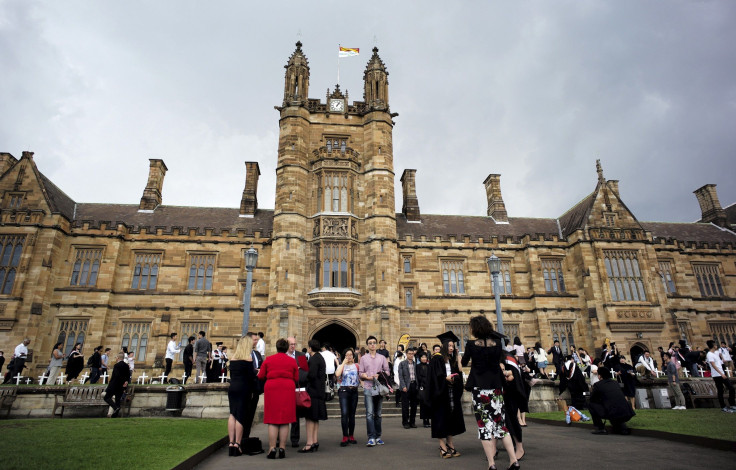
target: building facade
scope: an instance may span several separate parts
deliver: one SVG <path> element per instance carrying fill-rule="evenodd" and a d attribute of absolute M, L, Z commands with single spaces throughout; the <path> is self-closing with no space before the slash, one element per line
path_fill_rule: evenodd
<path fill-rule="evenodd" d="M 88 355 L 97 344 L 136 351 L 138 369 L 161 368 L 169 333 L 178 332 L 181 341 L 203 329 L 210 339 L 232 346 L 240 335 L 246 274 L 243 252 L 254 247 L 260 255 L 253 276 L 250 328 L 264 333 L 271 351 L 276 338 L 296 335 L 301 347 L 311 337 L 331 341 L 335 346 L 362 345 L 369 334 L 395 344 L 403 333 L 411 335 L 412 341 L 433 343 L 435 335 L 450 328 L 467 340 L 469 317 L 484 313 L 495 323 L 495 309 L 486 259 L 493 253 L 501 259 L 500 288 L 506 334 L 530 345 L 539 340 L 548 348 L 554 339 L 595 352 L 607 338 L 633 353 L 682 338 L 697 345 L 713 337 L 736 343 L 736 206 L 721 207 L 713 184 L 695 191 L 703 212 L 700 223 L 640 222 L 623 202 L 615 180 L 606 180 L 599 163 L 590 194 L 560 217 L 546 219 L 511 217 L 506 212 L 498 173 L 485 178 L 488 208 L 485 216 L 421 215 L 413 169 L 404 170 L 401 179 L 402 213 L 395 213 L 393 131 L 395 114 L 389 109 L 388 72 L 375 47 L 365 69 L 363 101 L 353 101 L 337 86 L 322 100 L 309 98 L 309 64 L 299 42 L 286 65 L 283 101 L 280 106 L 276 196 L 274 210 L 257 207 L 259 163 L 247 161 L 245 186 L 239 208 L 180 207 L 163 205 L 163 182 L 167 168 L 162 160 L 150 159 L 149 178 L 138 205 L 75 202 L 40 172 L 30 151 L 18 158 L 0 153 L 0 189 L 3 198 L 0 229 L 0 348 L 8 354 L 25 337 L 32 338 L 32 372 L 46 367 L 53 344 L 61 340 L 69 351 L 75 342 L 85 342 Z"/>

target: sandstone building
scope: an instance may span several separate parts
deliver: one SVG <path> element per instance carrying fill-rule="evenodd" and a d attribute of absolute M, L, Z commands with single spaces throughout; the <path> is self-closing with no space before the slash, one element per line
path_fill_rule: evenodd
<path fill-rule="evenodd" d="M 337 347 L 364 342 L 371 333 L 394 344 L 406 332 L 416 341 L 434 342 L 433 336 L 449 328 L 467 339 L 469 317 L 483 313 L 496 321 L 486 257 L 494 253 L 502 260 L 501 287 L 506 333 L 530 345 L 540 339 L 547 348 L 554 338 L 595 351 L 607 337 L 631 351 L 666 345 L 679 337 L 697 345 L 712 337 L 736 343 L 736 204 L 722 209 L 713 184 L 694 191 L 703 211 L 698 223 L 640 222 L 624 203 L 615 180 L 605 180 L 600 164 L 590 182 L 591 192 L 562 216 L 545 219 L 514 217 L 506 212 L 498 173 L 484 179 L 489 206 L 486 216 L 422 215 L 415 183 L 416 170 L 406 168 L 401 177 L 402 213 L 395 213 L 393 131 L 395 114 L 390 111 L 388 72 L 375 48 L 365 68 L 363 101 L 352 101 L 337 85 L 323 100 L 309 98 L 309 64 L 299 42 L 286 65 L 283 102 L 278 107 L 279 138 L 275 209 L 258 207 L 259 163 L 246 161 L 245 185 L 240 205 L 233 208 L 181 207 L 163 205 L 163 183 L 167 168 L 162 160 L 150 159 L 149 177 L 139 204 L 77 203 L 40 172 L 30 151 L 19 158 L 0 153 L 0 192 L 2 199 L 0 234 L 0 348 L 8 354 L 25 335 L 32 339 L 32 373 L 46 367 L 53 343 L 63 341 L 68 352 L 76 341 L 85 342 L 88 355 L 93 346 L 127 347 L 137 353 L 138 368 L 160 368 L 169 332 L 178 331 L 181 340 L 200 330 L 231 347 L 240 334 L 245 280 L 244 252 L 253 246 L 259 253 L 252 292 L 250 326 L 265 333 L 272 349 L 275 338 L 296 334 L 302 346 L 308 338 L 330 339 Z"/>

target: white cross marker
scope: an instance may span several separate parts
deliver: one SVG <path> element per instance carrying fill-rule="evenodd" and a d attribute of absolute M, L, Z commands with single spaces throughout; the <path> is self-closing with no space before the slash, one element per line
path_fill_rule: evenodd
<path fill-rule="evenodd" d="M 26 383 L 27 385 L 31 383 L 32 381 L 33 380 L 29 377 L 30 378 L 26 378 Z"/>
<path fill-rule="evenodd" d="M 182 376 L 182 383 L 184 383 L 187 377 L 186 373 L 185 372 Z"/>
<path fill-rule="evenodd" d="M 16 381 L 16 385 L 19 385 L 20 381 L 22 377 L 20 373 L 19 373 L 14 377 L 13 377 Z"/>
<path fill-rule="evenodd" d="M 57 381 L 59 385 L 63 385 L 66 377 L 67 375 L 61 372 L 57 378 Z"/>
<path fill-rule="evenodd" d="M 659 375 L 664 375 L 664 373 L 663 372 L 659 370 L 655 370 L 656 377 L 658 378 L 661 376 Z"/>
<path fill-rule="evenodd" d="M 724 372 L 727 374 L 727 377 L 731 377 L 731 372 L 732 372 L 729 368 L 725 368 Z"/>
<path fill-rule="evenodd" d="M 48 377 L 44 371 L 44 375 L 43 373 L 42 376 L 39 376 L 39 385 L 45 384 L 44 383 Z"/>
<path fill-rule="evenodd" d="M 682 369 L 684 372 L 686 378 L 689 378 L 690 375 L 687 369 L 688 368 L 683 367 Z"/>
<path fill-rule="evenodd" d="M 137 384 L 145 384 L 146 382 L 146 378 L 148 378 L 148 375 L 147 377 L 144 371 L 137 379 Z"/>
<path fill-rule="evenodd" d="M 221 376 L 219 378 L 221 379 L 221 383 L 224 383 L 227 377 L 227 375 L 223 372 Z"/>
<path fill-rule="evenodd" d="M 549 372 L 548 375 L 553 380 L 556 375 L 556 373 L 554 372 Z"/>
<path fill-rule="evenodd" d="M 198 383 L 206 383 L 206 374 L 203 372 L 201 376 L 199 376 L 200 382 Z"/>
<path fill-rule="evenodd" d="M 161 384 L 165 384 L 166 382 L 167 377 L 166 375 L 162 373 L 161 376 L 156 377 L 159 378 Z"/>
<path fill-rule="evenodd" d="M 699 365 L 697 368 L 698 372 L 699 370 L 700 377 L 704 377 L 704 371 Z"/>
<path fill-rule="evenodd" d="M 107 372 L 105 372 L 105 373 L 101 375 L 102 381 L 103 379 L 103 384 L 107 384 L 106 383 L 108 376 Z"/>
<path fill-rule="evenodd" d="M 87 372 L 85 372 L 81 377 L 79 380 L 80 385 L 81 384 L 84 384 L 89 376 Z"/>

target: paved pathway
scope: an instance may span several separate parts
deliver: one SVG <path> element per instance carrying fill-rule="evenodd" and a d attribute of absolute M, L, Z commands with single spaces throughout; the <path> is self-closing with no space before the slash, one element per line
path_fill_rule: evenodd
<path fill-rule="evenodd" d="M 472 416 L 466 416 L 466 426 L 470 431 L 456 438 L 456 447 L 463 455 L 457 458 L 444 460 L 439 457 L 437 441 L 431 438 L 429 429 L 420 428 L 403 430 L 400 418 L 383 418 L 383 436 L 386 446 L 365 447 L 365 419 L 358 420 L 356 434 L 359 444 L 343 448 L 339 447 L 341 436 L 339 419 L 330 419 L 320 424 L 320 451 L 309 454 L 299 454 L 289 446 L 286 450 L 287 456 L 282 460 L 267 460 L 264 454 L 253 456 L 228 457 L 227 448 L 221 449 L 196 468 L 218 470 L 250 468 L 298 469 L 303 470 L 333 468 L 367 468 L 384 470 L 487 469 L 487 464 L 475 431 L 471 427 L 474 423 Z M 531 423 L 524 430 L 524 441 L 527 454 L 521 464 L 525 469 L 620 469 L 635 470 L 722 469 L 735 468 L 736 453 L 715 450 L 653 438 L 633 435 L 629 436 L 607 435 L 591 435 L 589 427 L 578 426 L 562 427 Z M 266 425 L 258 424 L 251 435 L 262 438 L 264 449 L 267 445 Z M 503 450 L 497 460 L 497 467 L 504 470 L 510 463 Z M 302 445 L 305 431 L 302 420 Z"/>

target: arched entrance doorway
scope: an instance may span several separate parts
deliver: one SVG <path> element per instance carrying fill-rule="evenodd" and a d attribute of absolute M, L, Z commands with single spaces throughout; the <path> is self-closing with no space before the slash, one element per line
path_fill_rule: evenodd
<path fill-rule="evenodd" d="M 318 330 L 313 334 L 312 338 L 318 340 L 321 345 L 328 341 L 336 352 L 342 353 L 347 347 L 356 348 L 356 338 L 353 332 L 338 323 L 331 323 Z"/>
<path fill-rule="evenodd" d="M 648 350 L 646 346 L 640 343 L 635 343 L 630 349 L 630 364 L 635 366 L 639 358 L 644 352 L 646 350 Z"/>

